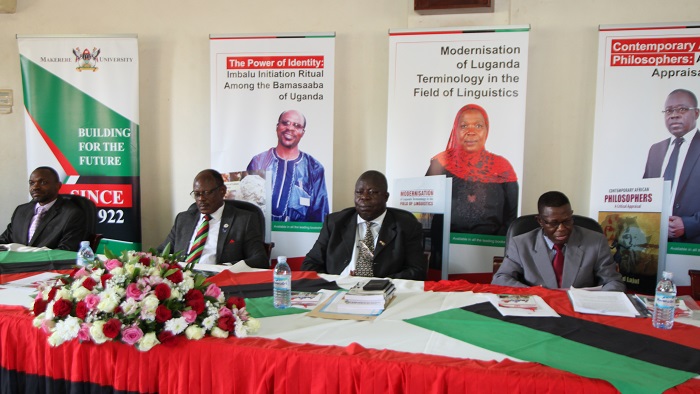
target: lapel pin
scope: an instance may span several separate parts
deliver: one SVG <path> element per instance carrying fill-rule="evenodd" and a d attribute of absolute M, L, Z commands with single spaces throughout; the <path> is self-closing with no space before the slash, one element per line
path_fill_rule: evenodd
<path fill-rule="evenodd" d="M 385 246 L 385 242 L 381 240 L 379 240 L 379 242 L 381 246 Z"/>

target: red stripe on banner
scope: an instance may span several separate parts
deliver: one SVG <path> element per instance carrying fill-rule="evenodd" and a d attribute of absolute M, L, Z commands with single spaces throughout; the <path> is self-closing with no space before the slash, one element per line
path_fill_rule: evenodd
<path fill-rule="evenodd" d="M 132 194 L 132 184 L 63 184 L 60 190 L 60 194 L 70 194 L 79 195 L 87 198 L 94 202 L 97 207 L 124 208 L 129 208 L 133 207 Z"/>
<path fill-rule="evenodd" d="M 43 130 L 29 112 L 26 112 L 34 125 L 56 158 L 59 162 L 63 170 L 70 176 L 74 176 L 79 175 L 78 173 L 68 160 Z"/>
<path fill-rule="evenodd" d="M 219 286 L 228 286 L 265 283 L 271 283 L 273 279 L 273 271 L 246 272 L 244 273 L 234 273 L 230 271 L 224 271 L 212 277 L 207 279 L 208 282 L 213 283 Z M 292 271 L 292 280 L 305 279 L 321 279 L 315 271 Z"/>

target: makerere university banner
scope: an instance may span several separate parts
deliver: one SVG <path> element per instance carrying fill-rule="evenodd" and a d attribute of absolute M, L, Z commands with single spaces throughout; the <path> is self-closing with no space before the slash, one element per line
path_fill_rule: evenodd
<path fill-rule="evenodd" d="M 100 250 L 105 246 L 116 252 L 127 249 L 141 250 L 139 143 L 139 86 L 137 37 L 133 35 L 113 36 L 17 36 L 18 41 L 23 82 L 28 167 L 30 171 L 39 166 L 51 166 L 57 170 L 63 184 L 60 193 L 81 195 L 93 201 L 97 207 L 97 233 L 104 235 Z"/>

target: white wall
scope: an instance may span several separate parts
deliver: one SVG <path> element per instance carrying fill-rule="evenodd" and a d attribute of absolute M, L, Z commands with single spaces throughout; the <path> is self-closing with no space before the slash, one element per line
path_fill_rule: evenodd
<path fill-rule="evenodd" d="M 696 0 L 661 1 L 657 0 L 496 0 L 494 13 L 480 14 L 419 15 L 413 11 L 413 0 L 262 0 L 252 1 L 230 0 L 160 0 L 134 1 L 18 0 L 16 14 L 0 14 L 0 89 L 13 89 L 16 103 L 12 114 L 0 116 L 0 228 L 5 227 L 16 205 L 28 200 L 22 95 L 16 34 L 89 34 L 134 33 L 139 37 L 141 85 L 141 159 L 144 248 L 155 246 L 167 235 L 175 214 L 190 205 L 191 180 L 198 171 L 209 166 L 209 34 L 336 31 L 335 133 L 333 206 L 338 209 L 351 205 L 355 178 L 367 168 L 385 170 L 388 45 L 388 28 L 531 24 L 525 164 L 523 181 L 523 213 L 533 213 L 537 197 L 546 190 L 557 189 L 568 194 L 576 211 L 587 214 L 593 130 L 597 50 L 597 26 L 601 24 L 700 21 L 700 8 Z"/>

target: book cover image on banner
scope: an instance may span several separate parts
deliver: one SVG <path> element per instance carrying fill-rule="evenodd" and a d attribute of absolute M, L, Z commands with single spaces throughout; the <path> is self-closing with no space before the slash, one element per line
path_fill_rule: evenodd
<path fill-rule="evenodd" d="M 50 166 L 57 170 L 63 184 L 59 193 L 81 195 L 93 201 L 97 205 L 96 232 L 103 235 L 99 251 L 106 247 L 115 252 L 132 249 L 141 250 L 140 168 L 139 159 L 139 97 L 138 44 L 136 35 L 98 36 L 17 36 L 24 93 L 27 163 L 30 171 L 39 166 Z"/>
<path fill-rule="evenodd" d="M 700 269 L 700 152 L 700 134 L 697 123 L 699 113 L 697 97 L 700 93 L 700 23 L 687 24 L 601 26 L 599 33 L 598 70 L 591 192 L 591 211 L 596 211 L 597 196 L 603 195 L 608 186 L 622 180 L 650 178 L 663 178 L 672 182 L 671 197 L 668 202 L 669 220 L 663 223 L 668 233 L 666 268 L 674 273 L 674 281 L 681 286 L 689 285 L 688 269 Z M 684 138 L 680 144 L 675 143 L 678 137 Z"/>
<path fill-rule="evenodd" d="M 270 184 L 270 190 L 262 202 L 258 197 L 257 205 L 265 207 L 266 215 L 271 221 L 271 241 L 276 245 L 272 252 L 274 256 L 302 257 L 313 246 L 325 216 L 331 211 L 333 162 L 334 55 L 335 33 L 329 33 L 210 36 L 212 129 L 211 136 L 212 166 L 223 173 L 246 172 L 247 178 L 256 175 Z"/>
<path fill-rule="evenodd" d="M 605 193 L 595 198 L 597 215 L 593 215 L 600 224 L 608 241 L 613 259 L 629 291 L 646 294 L 654 294 L 657 281 L 657 272 L 662 270 L 666 256 L 666 229 L 661 227 L 661 223 L 668 214 L 668 210 L 663 210 L 663 179 L 642 179 L 634 181 L 620 181 L 607 186 Z"/>
<path fill-rule="evenodd" d="M 491 263 L 493 256 L 503 254 L 504 238 L 508 225 L 518 216 L 523 165 L 529 26 L 451 28 L 424 30 L 390 30 L 389 35 L 389 92 L 386 172 L 389 180 L 419 176 L 446 175 L 453 182 L 450 237 L 429 240 L 436 253 L 444 240 L 450 243 L 450 273 L 483 273 L 492 271 Z M 440 215 L 431 226 L 442 227 Z"/>

